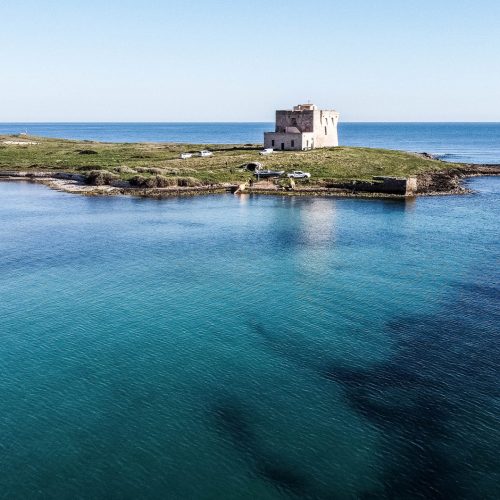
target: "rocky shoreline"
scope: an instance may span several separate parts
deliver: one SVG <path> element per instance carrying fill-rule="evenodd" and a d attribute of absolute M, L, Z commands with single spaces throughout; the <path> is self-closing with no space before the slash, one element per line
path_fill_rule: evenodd
<path fill-rule="evenodd" d="M 365 198 L 395 198 L 402 199 L 415 196 L 462 194 L 471 193 L 462 184 L 462 179 L 478 176 L 500 175 L 500 164 L 464 164 L 460 167 L 415 175 L 416 189 L 410 194 L 401 194 L 397 192 L 380 191 L 380 179 L 375 178 L 371 181 L 340 181 L 308 186 L 296 186 L 292 188 L 284 188 L 267 181 L 251 184 L 240 184 L 224 183 L 200 186 L 136 187 L 122 181 L 112 181 L 108 183 L 89 184 L 89 179 L 85 175 L 63 172 L 0 171 L 0 181 L 26 181 L 40 183 L 54 189 L 70 193 L 91 196 L 109 196 L 124 195 L 155 198 L 174 196 L 191 196 L 231 192 L 255 194 L 301 196 L 331 196 Z M 392 179 L 401 181 L 405 179 Z"/>

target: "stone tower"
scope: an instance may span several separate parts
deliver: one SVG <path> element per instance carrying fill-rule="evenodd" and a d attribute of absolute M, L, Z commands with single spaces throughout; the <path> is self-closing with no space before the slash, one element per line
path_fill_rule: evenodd
<path fill-rule="evenodd" d="M 264 133 L 264 147 L 280 150 L 305 150 L 324 147 L 334 147 L 338 146 L 338 133 L 337 128 L 339 117 L 339 113 L 333 110 L 319 110 L 314 104 L 303 104 L 294 106 L 293 110 L 276 110 L 276 119 L 275 132 L 268 132 Z"/>

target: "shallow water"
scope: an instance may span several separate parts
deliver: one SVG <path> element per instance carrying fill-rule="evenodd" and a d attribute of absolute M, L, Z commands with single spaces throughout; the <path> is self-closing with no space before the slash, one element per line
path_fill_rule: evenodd
<path fill-rule="evenodd" d="M 341 145 L 396 149 L 406 151 L 427 152 L 435 154 L 445 161 L 481 163 L 500 163 L 500 123 L 348 123 L 341 121 L 339 125 L 339 140 Z M 112 142 L 169 142 L 203 144 L 229 144 L 262 143 L 264 132 L 274 130 L 274 123 L 259 122 L 261 123 L 0 123 L 0 134 L 17 134 L 26 130 L 31 135 L 72 139 L 105 141 Z"/>
<path fill-rule="evenodd" d="M 499 447 L 499 288 L 500 178 L 475 178 L 468 183 L 477 193 L 470 196 L 427 197 L 405 202 L 398 201 L 242 196 L 229 195 L 159 200 L 69 195 L 28 183 L 0 183 L 0 493 L 7 498 L 419 498 L 500 498 Z"/>

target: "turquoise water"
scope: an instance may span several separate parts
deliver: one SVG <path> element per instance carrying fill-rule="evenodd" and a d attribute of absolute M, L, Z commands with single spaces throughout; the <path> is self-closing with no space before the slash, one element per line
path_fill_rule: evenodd
<path fill-rule="evenodd" d="M 492 499 L 500 497 L 499 446 L 499 291 L 500 178 L 479 178 L 469 181 L 475 195 L 419 198 L 415 201 L 233 196 L 149 200 L 124 197 L 80 197 L 25 183 L 0 183 L 0 496 L 7 498 L 167 498 L 330 499 L 415 498 Z"/>
<path fill-rule="evenodd" d="M 396 149 L 407 151 L 427 152 L 435 154 L 445 161 L 481 163 L 500 163 L 500 123 L 348 123 L 341 121 L 339 125 L 339 140 L 341 145 Z M 15 134 L 27 130 L 29 134 L 37 136 L 116 142 L 171 142 L 201 144 L 229 144 L 262 143 L 264 132 L 274 130 L 274 123 L 259 122 L 239 123 L 0 123 L 0 134 Z"/>

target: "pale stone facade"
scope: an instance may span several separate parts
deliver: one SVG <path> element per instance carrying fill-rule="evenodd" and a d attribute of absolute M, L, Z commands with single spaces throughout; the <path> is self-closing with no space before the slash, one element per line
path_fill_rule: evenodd
<path fill-rule="evenodd" d="M 280 110 L 276 111 L 276 121 L 275 132 L 268 132 L 264 133 L 264 147 L 279 150 L 304 150 L 325 147 L 334 147 L 338 146 L 338 132 L 337 128 L 339 117 L 339 113 L 333 110 L 319 110 L 314 104 L 303 104 L 294 107 L 293 110 Z"/>

